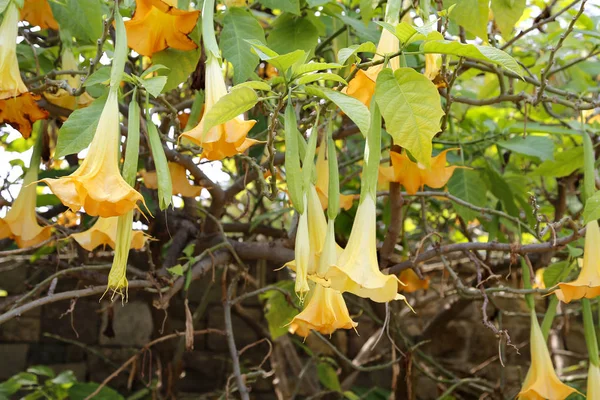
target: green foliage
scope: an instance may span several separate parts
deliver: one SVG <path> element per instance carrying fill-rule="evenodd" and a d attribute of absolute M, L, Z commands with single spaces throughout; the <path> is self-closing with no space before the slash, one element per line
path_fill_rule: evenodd
<path fill-rule="evenodd" d="M 259 296 L 260 300 L 264 302 L 265 317 L 268 323 L 269 330 L 272 340 L 275 340 L 279 337 L 287 334 L 289 324 L 294 316 L 298 314 L 297 306 L 299 306 L 299 300 L 294 294 L 294 281 L 291 280 L 281 281 L 276 284 L 279 288 L 289 293 L 289 297 L 276 290 L 271 290 L 264 293 Z M 291 300 L 294 305 L 290 304 Z"/>
<path fill-rule="evenodd" d="M 489 0 L 457 0 L 449 15 L 451 20 L 464 27 L 469 32 L 487 42 L 488 38 L 487 31 L 487 27 L 489 12 Z"/>
<path fill-rule="evenodd" d="M 506 39 L 510 39 L 512 35 L 512 32 L 516 22 L 520 19 L 526 7 L 526 0 L 491 0 L 491 9 L 494 15 L 494 18 L 502 35 Z"/>
<path fill-rule="evenodd" d="M 222 124 L 242 114 L 255 106 L 259 99 L 257 93 L 252 89 L 245 86 L 235 88 L 229 93 L 218 100 L 206 114 L 204 118 L 203 132 L 205 133 L 215 126 Z"/>
<path fill-rule="evenodd" d="M 101 37 L 103 29 L 102 17 L 103 11 L 102 3 L 96 0 L 62 0 L 60 1 L 49 1 L 50 6 L 54 17 L 60 25 L 61 29 L 70 32 L 79 41 L 86 43 L 95 43 L 96 40 Z"/>
<path fill-rule="evenodd" d="M 157 174 L 159 203 L 160 210 L 165 210 L 172 203 L 172 187 L 171 176 L 164 150 L 156 126 L 149 116 L 151 114 L 147 113 L 146 123 L 151 150 Z"/>
<path fill-rule="evenodd" d="M 453 195 L 473 205 L 481 207 L 486 205 L 486 198 L 485 183 L 482 179 L 477 171 L 466 169 L 457 169 L 448 183 L 448 191 Z M 478 217 L 480 214 L 463 206 L 458 205 L 454 205 L 459 215 L 466 221 L 470 221 Z"/>
<path fill-rule="evenodd" d="M 310 20 L 286 14 L 282 14 L 273 24 L 273 29 L 267 38 L 267 42 L 270 48 L 279 53 L 286 52 L 293 50 L 302 50 L 308 53 L 316 46 L 319 36 L 317 28 L 312 24 Z"/>
<path fill-rule="evenodd" d="M 528 135 L 524 137 L 514 137 L 508 140 L 502 141 L 498 141 L 497 145 L 520 154 L 526 155 L 538 158 L 543 161 L 549 160 L 553 160 L 554 156 L 554 142 L 549 137 Z"/>
<path fill-rule="evenodd" d="M 200 50 L 186 51 L 182 51 L 169 48 L 153 55 L 152 60 L 155 63 L 163 65 L 169 70 L 160 70 L 158 74 L 167 77 L 167 81 L 163 89 L 165 91 L 169 91 L 174 89 L 189 78 L 190 74 L 194 71 L 200 58 L 201 52 Z"/>

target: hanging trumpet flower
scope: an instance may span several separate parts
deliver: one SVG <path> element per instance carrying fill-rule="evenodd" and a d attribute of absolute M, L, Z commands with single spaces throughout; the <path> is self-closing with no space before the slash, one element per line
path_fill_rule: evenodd
<path fill-rule="evenodd" d="M 73 96 L 64 89 L 60 88 L 55 94 L 47 93 L 43 96 L 51 103 L 67 109 L 73 110 L 81 107 L 85 107 L 92 103 L 95 100 L 86 92 L 77 97 Z M 61 58 L 63 70 L 78 70 L 78 63 L 71 49 L 68 48 L 63 51 Z M 77 90 L 81 85 L 81 81 L 78 75 L 67 75 L 66 80 L 70 87 Z"/>
<path fill-rule="evenodd" d="M 132 19 L 125 23 L 127 34 L 128 45 L 139 54 L 150 57 L 155 53 L 170 48 L 186 51 L 196 49 L 198 45 L 188 36 L 196 26 L 199 16 L 199 11 L 188 11 L 177 9 L 177 0 L 137 0 L 135 12 Z"/>
<path fill-rule="evenodd" d="M 170 173 L 172 184 L 172 195 L 181 195 L 184 197 L 195 197 L 201 194 L 202 188 L 191 184 L 190 183 L 186 175 L 186 168 L 179 164 L 174 162 L 169 162 L 168 166 Z M 156 171 L 146 172 L 148 171 L 141 171 L 140 173 L 144 181 L 144 185 L 149 189 L 158 189 L 158 179 Z"/>
<path fill-rule="evenodd" d="M 83 207 L 88 215 L 107 217 L 122 215 L 137 207 L 136 203 L 143 200 L 142 195 L 124 181 L 119 170 L 119 150 L 120 136 L 118 102 L 118 95 L 116 90 L 111 90 L 106 103 L 100 117 L 99 123 L 87 155 L 77 170 L 69 176 L 53 179 L 48 178 L 43 180 L 60 200 L 64 204 L 72 210 L 77 211 Z"/>
<path fill-rule="evenodd" d="M 600 228 L 597 221 L 593 220 L 586 225 L 585 243 L 582 266 L 578 277 L 575 281 L 563 283 L 559 283 L 559 289 L 555 291 L 556 296 L 563 302 L 567 303 L 583 298 L 593 299 L 600 296 Z"/>
<path fill-rule="evenodd" d="M 329 164 L 325 158 L 326 147 L 325 143 L 322 143 L 318 150 L 316 166 L 316 190 L 323 209 L 323 210 L 327 209 L 328 203 L 329 172 Z M 348 210 L 353 206 L 354 196 L 340 194 L 340 199 L 339 203 L 342 209 Z"/>
<path fill-rule="evenodd" d="M 19 194 L 4 218 L 0 218 L 0 239 L 9 238 L 14 239 L 20 248 L 25 248 L 33 246 L 45 241 L 50 238 L 52 228 L 49 226 L 40 226 L 37 221 L 37 216 L 35 211 L 37 194 L 36 190 L 41 150 L 41 132 L 40 132 L 31 158 L 29 170 L 25 174 Z"/>
<path fill-rule="evenodd" d="M 560 381 L 553 368 L 552 361 L 534 309 L 531 312 L 531 333 L 530 337 L 531 359 L 531 365 L 522 387 L 521 391 L 517 396 L 519 400 L 538 400 L 542 399 L 557 400 L 563 400 L 573 393 L 577 392 L 575 389 L 568 386 Z"/>
<path fill-rule="evenodd" d="M 48 113 L 37 105 L 36 100 L 39 100 L 39 96 L 30 94 L 21 77 L 16 53 L 19 13 L 14 1 L 10 1 L 6 9 L 0 28 L 0 123 L 7 123 L 20 132 L 24 138 L 28 138 L 31 133 L 33 123 L 38 120 L 47 118 Z"/>
<path fill-rule="evenodd" d="M 54 17 L 48 0 L 26 0 L 20 13 L 21 19 L 26 21 L 34 26 L 38 26 L 42 29 L 49 29 L 58 30 L 59 28 L 58 24 Z"/>
<path fill-rule="evenodd" d="M 98 219 L 90 229 L 82 232 L 72 234 L 71 236 L 80 246 L 89 251 L 93 251 L 96 247 L 108 245 L 110 248 L 115 249 L 115 244 L 117 240 L 117 235 L 118 217 L 113 217 L 105 218 L 99 217 Z M 146 242 L 148 237 L 141 231 L 134 230 L 132 233 L 130 248 L 137 250 L 142 249 Z"/>

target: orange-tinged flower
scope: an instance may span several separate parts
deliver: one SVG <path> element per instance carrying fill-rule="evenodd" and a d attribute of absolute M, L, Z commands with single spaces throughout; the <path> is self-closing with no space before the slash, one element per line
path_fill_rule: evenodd
<path fill-rule="evenodd" d="M 201 193 L 202 187 L 191 185 L 186 175 L 186 168 L 179 164 L 174 162 L 169 162 L 168 165 L 170 173 L 172 185 L 172 191 L 173 195 L 181 195 L 185 197 L 196 197 Z M 141 175 L 144 181 L 144 185 L 149 189 L 158 189 L 158 180 L 156 171 L 146 172 L 148 171 L 141 171 Z"/>
<path fill-rule="evenodd" d="M 378 65 L 372 66 L 365 71 L 359 69 L 354 77 L 349 83 L 343 92 L 359 100 L 368 107 L 375 90 L 375 85 L 378 74 L 385 66 L 383 63 Z M 399 41 L 397 37 L 387 30 L 383 29 L 377 48 L 377 52 L 372 61 L 382 60 L 386 54 L 391 54 L 399 52 Z M 389 67 L 395 70 L 399 68 L 399 58 L 396 57 L 389 60 Z"/>
<path fill-rule="evenodd" d="M 78 107 L 85 107 L 92 103 L 94 100 L 86 91 L 78 97 L 72 95 L 63 89 L 59 89 L 55 94 L 47 93 L 43 96 L 51 103 L 66 109 L 74 110 Z M 71 49 L 68 48 L 64 50 L 61 58 L 63 70 L 78 70 L 78 63 Z M 78 89 L 81 85 L 81 81 L 78 75 L 66 75 L 66 80 L 71 88 Z"/>
<path fill-rule="evenodd" d="M 316 190 L 323 210 L 327 209 L 328 205 L 329 172 L 329 164 L 325 157 L 325 144 L 323 143 L 318 150 L 316 165 Z M 352 195 L 348 195 L 340 194 L 340 207 L 345 210 L 349 210 L 353 206 L 354 196 Z"/>
<path fill-rule="evenodd" d="M 429 80 L 433 81 L 438 75 L 440 71 L 441 67 L 441 56 L 438 54 L 425 54 L 425 69 L 424 74 Z"/>
<path fill-rule="evenodd" d="M 143 201 L 141 194 L 128 185 L 122 177 L 119 170 L 119 146 L 120 140 L 118 100 L 116 91 L 111 91 L 100 117 L 99 123 L 86 157 L 76 171 L 68 176 L 55 179 L 43 179 L 57 197 L 73 211 L 77 211 L 84 207 L 87 214 L 94 216 L 108 217 L 122 215 L 135 208 L 138 201 Z"/>
<path fill-rule="evenodd" d="M 44 110 L 40 109 L 36 102 L 39 97 L 30 94 L 21 77 L 16 53 L 19 13 L 14 2 L 10 2 L 6 9 L 0 29 L 0 123 L 8 123 L 16 129 L 26 138 L 30 137 L 32 124 L 37 120 L 46 118 L 49 114 Z"/>
<path fill-rule="evenodd" d="M 325 287 L 317 283 L 313 288 L 311 292 L 311 296 L 304 310 L 295 317 L 290 324 L 289 331 L 304 337 L 308 336 L 311 330 L 315 330 L 323 334 L 331 334 L 338 329 L 351 329 L 358 325 L 351 319 L 343 297 L 339 291 Z M 324 276 L 332 265 L 336 263 L 338 257 L 337 244 L 335 243 L 334 226 L 334 221 L 330 220 L 327 224 L 327 229 L 322 247 L 322 250 L 318 257 L 318 262 L 317 275 Z"/>
<path fill-rule="evenodd" d="M 37 168 L 32 165 L 34 161 L 33 159 L 29 170 L 26 174 L 19 194 L 4 218 L 0 218 L 0 239 L 9 238 L 14 239 L 20 248 L 25 248 L 34 246 L 50 238 L 52 228 L 48 226 L 43 227 L 38 224 L 35 210 L 37 193 L 36 194 Z"/>
<path fill-rule="evenodd" d="M 128 46 L 141 55 L 150 56 L 167 48 L 182 50 L 194 50 L 199 46 L 187 36 L 195 28 L 200 12 L 196 11 L 185 11 L 176 8 L 176 0 L 137 0 L 135 12 L 132 19 L 125 22 L 128 42 Z"/>
<path fill-rule="evenodd" d="M 566 303 L 583 298 L 593 299 L 600 295 L 600 229 L 597 221 L 593 220 L 586 225 L 586 231 L 583 262 L 578 278 L 574 281 L 566 283 L 559 283 L 559 289 L 554 292 L 560 300 Z"/>
<path fill-rule="evenodd" d="M 425 276 L 425 279 L 420 279 L 416 273 L 411 269 L 406 269 L 400 273 L 399 278 L 404 284 L 399 286 L 400 290 L 406 293 L 411 293 L 420 290 L 425 290 L 429 288 L 430 282 L 430 278 Z"/>
<path fill-rule="evenodd" d="M 22 20 L 29 22 L 32 26 L 38 26 L 42 29 L 46 29 L 49 28 L 55 30 L 59 29 L 58 23 L 54 18 L 52 11 L 48 2 L 48 0 L 25 0 L 24 5 L 20 12 Z"/>
<path fill-rule="evenodd" d="M 563 400 L 573 393 L 577 392 L 575 389 L 568 386 L 560 381 L 555 372 L 549 352 L 535 312 L 531 312 L 531 332 L 530 337 L 531 365 L 522 387 L 521 391 L 517 396 L 519 400 Z"/>
<path fill-rule="evenodd" d="M 537 289 L 545 289 L 546 287 L 544 281 L 544 273 L 546 269 L 547 268 L 540 268 L 535 272 L 534 282 L 532 286 L 532 288 Z"/>
<path fill-rule="evenodd" d="M 414 194 L 426 185 L 432 188 L 442 188 L 448 181 L 456 168 L 465 168 L 458 166 L 452 166 L 446 167 L 446 153 L 452 149 L 448 149 L 443 151 L 436 156 L 431 158 L 430 168 L 425 167 L 419 163 L 414 162 L 404 153 L 390 152 L 391 167 L 380 167 L 380 177 L 389 182 L 397 182 L 403 185 L 408 194 Z"/>
<path fill-rule="evenodd" d="M 80 214 L 74 212 L 70 210 L 66 210 L 66 211 L 58 215 L 57 220 L 58 225 L 60 225 L 64 227 L 71 228 L 79 225 L 81 220 Z"/>
<path fill-rule="evenodd" d="M 93 251 L 96 247 L 107 245 L 113 249 L 115 249 L 115 244 L 117 236 L 118 217 L 113 217 L 105 218 L 99 217 L 98 219 L 90 229 L 82 232 L 72 234 L 71 236 L 80 246 L 89 251 Z M 144 247 L 148 237 L 141 231 L 132 230 L 132 235 L 130 248 L 138 250 Z"/>
<path fill-rule="evenodd" d="M 257 121 L 253 120 L 244 120 L 243 116 L 238 116 L 230 120 L 225 123 L 214 127 L 205 133 L 203 132 L 205 117 L 216 103 L 221 98 L 227 94 L 227 89 L 219 61 L 217 58 L 209 54 L 206 69 L 206 85 L 204 114 L 200 122 L 196 127 L 189 131 L 182 133 L 181 137 L 186 138 L 197 145 L 203 147 L 203 151 L 201 157 L 211 160 L 220 160 L 243 152 L 259 141 L 246 138 L 247 134 Z"/>
<path fill-rule="evenodd" d="M 588 373 L 587 388 L 587 392 L 586 394 L 588 399 L 600 399 L 600 367 L 590 363 Z"/>
<path fill-rule="evenodd" d="M 358 296 L 371 299 L 376 302 L 386 302 L 398 299 L 406 299 L 398 293 L 398 278 L 393 275 L 385 275 L 380 271 L 377 259 L 376 236 L 376 208 L 375 199 L 368 193 L 358 207 L 347 246 L 341 254 L 336 265 L 331 266 L 324 278 L 329 281 L 331 288 L 344 292 L 350 292 Z"/>

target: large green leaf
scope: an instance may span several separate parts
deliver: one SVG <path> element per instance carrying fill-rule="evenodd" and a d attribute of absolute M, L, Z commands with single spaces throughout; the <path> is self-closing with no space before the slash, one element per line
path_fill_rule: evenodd
<path fill-rule="evenodd" d="M 287 334 L 288 330 L 288 324 L 298 312 L 295 307 L 288 302 L 288 299 L 292 301 L 297 305 L 299 301 L 297 296 L 293 295 L 294 291 L 294 281 L 290 280 L 277 282 L 276 286 L 291 294 L 287 298 L 283 293 L 275 290 L 268 291 L 259 295 L 259 299 L 264 302 L 265 317 L 267 321 L 272 341 Z"/>
<path fill-rule="evenodd" d="M 195 69 L 201 54 L 200 49 L 189 51 L 182 51 L 168 48 L 158 53 L 155 53 L 152 58 L 152 62 L 156 64 L 161 64 L 168 68 L 168 70 L 164 69 L 159 72 L 159 75 L 167 76 L 167 81 L 163 89 L 165 91 L 169 91 L 175 88 L 180 84 L 186 81 Z"/>
<path fill-rule="evenodd" d="M 259 62 L 259 58 L 251 50 L 251 45 L 245 40 L 252 39 L 265 43 L 264 31 L 261 26 L 251 13 L 242 8 L 236 7 L 232 7 L 226 14 L 223 21 L 223 29 L 220 36 L 220 46 L 224 57 L 234 66 L 234 83 L 238 83 L 246 81 L 255 69 Z"/>
<path fill-rule="evenodd" d="M 55 158 L 57 158 L 76 153 L 84 149 L 91 143 L 99 121 L 100 116 L 106 102 L 107 96 L 96 99 L 89 107 L 76 110 L 72 113 L 59 130 L 58 140 L 55 152 Z"/>
<path fill-rule="evenodd" d="M 375 53 L 376 51 L 376 45 L 371 42 L 366 42 L 359 45 L 353 45 L 349 47 L 340 49 L 337 54 L 338 60 L 340 64 L 345 64 L 347 60 L 351 59 L 356 53 L 362 52 Z"/>
<path fill-rule="evenodd" d="M 267 61 L 278 69 L 280 73 L 284 73 L 295 64 L 298 63 L 306 58 L 306 52 L 302 50 L 297 50 L 287 53 L 281 55 L 264 45 L 260 41 L 254 40 L 246 40 L 251 46 L 252 50 L 259 56 L 261 60 Z"/>
<path fill-rule="evenodd" d="M 444 113 L 440 104 L 440 96 L 434 84 L 424 76 L 411 68 L 402 67 L 394 72 L 388 68 L 382 70 L 379 74 L 377 80 L 375 97 L 386 124 L 386 129 L 394 139 L 394 143 L 405 148 L 422 164 L 426 166 L 430 164 L 432 148 L 431 141 L 440 128 L 440 120 Z"/>
<path fill-rule="evenodd" d="M 600 191 L 596 191 L 592 196 L 587 199 L 583 213 L 584 223 L 586 224 L 591 221 L 600 219 Z"/>
<path fill-rule="evenodd" d="M 294 13 L 292 14 L 300 15 L 300 0 L 259 0 L 259 3 L 268 8 L 275 9 L 287 12 Z"/>
<path fill-rule="evenodd" d="M 103 30 L 102 16 L 103 12 L 102 7 L 102 2 L 99 0 L 57 0 L 48 2 L 52 10 L 52 14 L 59 24 L 61 29 L 69 32 L 80 41 L 87 42 L 94 42 L 101 37 Z"/>
<path fill-rule="evenodd" d="M 550 138 L 543 136 L 535 136 L 529 135 L 524 137 L 514 137 L 508 140 L 496 142 L 498 145 L 502 147 L 518 153 L 539 158 L 543 161 L 554 159 L 554 143 Z"/>
<path fill-rule="evenodd" d="M 456 41 L 440 40 L 430 40 L 423 43 L 421 49 L 425 53 L 431 53 L 448 54 L 491 62 L 496 64 L 522 77 L 522 69 L 514 58 L 503 51 L 494 47 L 484 45 L 464 44 Z"/>
<path fill-rule="evenodd" d="M 579 146 L 560 152 L 554 154 L 554 161 L 550 160 L 545 161 L 532 171 L 531 175 L 535 176 L 554 177 L 563 177 L 569 175 L 578 169 L 583 167 L 583 148 Z"/>
<path fill-rule="evenodd" d="M 309 52 L 315 48 L 317 44 L 319 35 L 317 27 L 311 23 L 308 19 L 283 15 L 281 21 L 277 21 L 273 29 L 267 38 L 267 42 L 270 48 L 279 53 L 285 53 L 299 49 Z"/>
<path fill-rule="evenodd" d="M 357 126 L 363 134 L 366 136 L 369 130 L 371 116 L 368 108 L 363 103 L 356 99 L 341 92 L 326 88 L 307 87 L 306 89 L 307 93 L 312 94 L 331 101 L 337 105 Z"/>
<path fill-rule="evenodd" d="M 507 213 L 518 218 L 519 214 L 519 209 L 516 204 L 514 194 L 510 186 L 499 172 L 488 161 L 485 171 L 490 184 L 489 186 L 491 193 L 499 199 Z"/>
<path fill-rule="evenodd" d="M 494 19 L 502 35 L 506 39 L 511 39 L 513 29 L 517 21 L 521 18 L 526 6 L 526 0 L 491 0 L 491 8 L 493 12 Z"/>
<path fill-rule="evenodd" d="M 254 90 L 248 87 L 243 86 L 235 89 L 217 101 L 204 117 L 204 132 L 208 132 L 213 127 L 224 123 L 251 109 L 258 101 L 258 95 Z"/>
<path fill-rule="evenodd" d="M 475 206 L 482 207 L 486 205 L 486 185 L 480 177 L 478 172 L 474 170 L 464 169 L 456 169 L 453 174 L 447 185 L 449 192 L 453 195 Z M 466 221 L 470 221 L 475 219 L 481 214 L 469 208 L 455 204 L 454 206 L 460 216 Z"/>
<path fill-rule="evenodd" d="M 487 42 L 488 38 L 487 31 L 487 27 L 489 15 L 489 0 L 458 0 L 449 15 L 450 19 L 465 28 L 465 30 L 479 37 Z"/>

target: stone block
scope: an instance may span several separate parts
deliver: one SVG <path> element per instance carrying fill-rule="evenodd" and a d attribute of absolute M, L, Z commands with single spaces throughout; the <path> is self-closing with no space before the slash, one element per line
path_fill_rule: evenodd
<path fill-rule="evenodd" d="M 72 313 L 65 313 L 70 309 L 72 305 L 70 301 L 64 301 L 53 303 L 43 307 L 41 325 L 42 333 L 48 332 L 66 339 L 76 340 L 88 344 L 96 343 L 98 339 L 98 327 L 100 323 L 100 317 L 98 313 L 100 306 L 97 300 L 83 299 L 79 299 L 75 304 Z M 48 342 L 55 341 L 53 339 L 42 336 L 41 340 Z"/>
<path fill-rule="evenodd" d="M 107 328 L 109 316 L 108 302 L 103 302 L 104 309 L 100 331 L 99 344 L 104 345 L 131 346 L 141 347 L 150 341 L 153 329 L 153 324 L 151 311 L 149 305 L 141 301 L 131 301 L 122 306 L 119 302 L 112 305 L 113 309 L 112 327 L 114 332 L 114 337 L 111 338 L 103 334 Z"/>
<path fill-rule="evenodd" d="M 40 319 L 36 317 L 23 317 L 19 318 L 15 318 L 0 326 L 0 342 L 37 342 L 40 337 Z"/>
<path fill-rule="evenodd" d="M 16 374 L 25 370 L 26 369 L 27 357 L 29 345 L 25 344 L 0 344 L 0 367 L 0 381 L 5 380 Z"/>
<path fill-rule="evenodd" d="M 240 349 L 244 346 L 254 342 L 259 339 L 255 332 L 243 319 L 232 313 L 232 324 L 236 345 Z M 225 330 L 223 307 L 221 305 L 211 307 L 208 311 L 208 327 L 214 329 Z M 207 348 L 213 351 L 223 352 L 229 350 L 225 336 L 214 334 L 210 334 L 207 339 Z M 261 321 L 262 317 L 262 311 L 258 309 L 245 308 L 245 311 L 252 316 L 257 321 Z"/>

